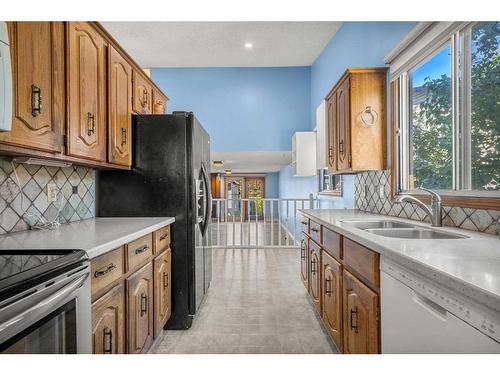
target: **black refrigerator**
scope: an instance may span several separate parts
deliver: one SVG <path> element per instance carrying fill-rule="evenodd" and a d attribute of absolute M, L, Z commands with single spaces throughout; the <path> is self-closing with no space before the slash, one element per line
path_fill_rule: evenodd
<path fill-rule="evenodd" d="M 170 115 L 145 115 L 133 116 L 133 125 L 132 169 L 128 171 L 104 170 L 98 171 L 96 179 L 97 201 L 97 215 L 101 217 L 155 217 L 168 216 L 175 217 L 175 221 L 172 225 L 171 243 L 172 253 L 172 314 L 166 326 L 167 329 L 186 329 L 190 327 L 193 319 L 210 285 L 212 274 L 212 257 L 210 223 L 211 211 L 210 164 L 210 137 L 193 114 L 188 112 L 175 112 Z"/>

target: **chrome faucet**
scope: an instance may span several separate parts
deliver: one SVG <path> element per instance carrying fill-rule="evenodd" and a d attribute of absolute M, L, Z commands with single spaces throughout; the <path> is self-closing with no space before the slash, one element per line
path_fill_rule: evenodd
<path fill-rule="evenodd" d="M 418 199 L 410 195 L 401 195 L 396 198 L 396 203 L 401 203 L 408 202 L 414 204 L 418 206 L 425 211 L 431 220 L 431 226 L 436 227 L 442 227 L 442 213 L 441 198 L 439 194 L 429 189 L 422 187 L 417 188 L 427 192 L 431 195 L 431 203 L 430 208 L 424 203 Z"/>

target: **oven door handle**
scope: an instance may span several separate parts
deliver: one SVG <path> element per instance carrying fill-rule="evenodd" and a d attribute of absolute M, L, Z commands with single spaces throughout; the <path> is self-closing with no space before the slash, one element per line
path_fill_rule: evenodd
<path fill-rule="evenodd" d="M 19 324 L 28 319 L 45 314 L 46 312 L 50 311 L 50 306 L 58 304 L 82 285 L 88 277 L 88 273 L 86 273 L 62 288 L 49 297 L 41 301 L 32 307 L 0 324 L 0 340 L 5 330 L 6 332 L 14 325 Z"/>

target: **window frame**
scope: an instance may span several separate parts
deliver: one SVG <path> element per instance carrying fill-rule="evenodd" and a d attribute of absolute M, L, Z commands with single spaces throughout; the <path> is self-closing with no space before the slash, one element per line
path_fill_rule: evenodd
<path fill-rule="evenodd" d="M 470 60 L 471 54 L 471 39 L 472 29 L 477 22 L 448 23 L 444 27 L 436 23 L 427 23 L 416 27 L 418 35 L 414 34 L 402 42 L 404 46 L 397 46 L 390 57 L 386 57 L 386 62 L 391 59 L 396 60 L 395 53 L 402 54 L 406 50 L 413 48 L 412 54 L 405 56 L 403 63 L 399 62 L 397 74 L 391 77 L 390 89 L 391 135 L 391 198 L 395 199 L 398 195 L 406 194 L 412 195 L 426 202 L 430 201 L 429 196 L 418 191 L 407 189 L 409 181 L 409 137 L 411 109 L 411 85 L 410 72 L 419 66 L 438 52 L 447 44 L 451 43 L 452 119 L 452 190 L 437 190 L 442 196 L 445 205 L 500 210 L 500 191 L 465 190 L 472 186 L 471 177 L 471 84 Z M 426 29 L 431 36 L 427 36 L 428 42 L 420 48 L 415 49 L 411 44 L 418 44 L 419 39 L 425 39 Z M 445 28 L 444 32 L 438 33 L 432 38 L 433 29 Z M 408 56 L 413 58 L 411 64 Z"/>

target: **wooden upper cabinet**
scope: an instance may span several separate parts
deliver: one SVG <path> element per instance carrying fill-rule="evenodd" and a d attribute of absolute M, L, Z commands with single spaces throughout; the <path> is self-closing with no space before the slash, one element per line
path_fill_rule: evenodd
<path fill-rule="evenodd" d="M 336 156 L 337 148 L 336 140 L 337 122 L 337 93 L 333 92 L 327 99 L 327 132 L 328 136 L 327 141 L 327 156 L 328 164 L 327 166 L 330 173 L 337 171 L 337 154 Z"/>
<path fill-rule="evenodd" d="M 153 90 L 152 86 L 144 76 L 140 73 L 135 70 L 133 72 L 133 111 L 138 114 L 153 114 L 152 95 Z"/>
<path fill-rule="evenodd" d="M 0 142 L 31 149 L 55 153 L 60 153 L 62 149 L 65 118 L 64 37 L 64 22 L 9 22 L 8 27 L 11 46 L 11 55 L 13 74 L 13 119 L 12 130 L 8 132 L 0 132 Z"/>
<path fill-rule="evenodd" d="M 386 133 L 387 129 L 386 112 L 386 68 L 349 68 L 330 92 L 326 98 L 328 105 L 328 125 L 329 133 L 327 150 L 329 158 L 333 155 L 336 165 L 329 162 L 329 170 L 334 173 L 353 173 L 371 170 L 382 170 L 386 168 Z"/>
<path fill-rule="evenodd" d="M 123 282 L 112 289 L 99 299 L 92 304 L 92 345 L 94 354 L 121 354 L 125 352 L 125 326 L 124 304 L 125 298 L 124 293 Z"/>
<path fill-rule="evenodd" d="M 153 89 L 153 114 L 165 114 L 167 109 L 167 97 L 157 89 Z"/>
<path fill-rule="evenodd" d="M 108 134 L 108 162 L 126 166 L 131 166 L 131 129 L 132 101 L 132 69 L 130 65 L 114 47 L 110 46 L 108 49 L 108 119 L 109 123 Z"/>
<path fill-rule="evenodd" d="M 67 22 L 67 76 L 68 98 L 67 154 L 72 156 L 100 161 L 106 161 L 106 129 L 105 96 L 106 92 L 105 69 L 106 64 L 104 38 L 87 22 Z"/>
<path fill-rule="evenodd" d="M 154 292 L 155 296 L 154 301 L 154 329 L 155 337 L 157 337 L 170 317 L 171 315 L 171 250 L 169 248 L 154 260 Z"/>
<path fill-rule="evenodd" d="M 348 76 L 340 86 L 337 92 L 337 130 L 336 128 L 337 136 L 336 154 L 337 158 L 337 171 L 344 171 L 350 169 L 351 165 L 350 142 L 350 136 L 349 132 L 350 128 L 349 124 L 350 108 L 349 89 L 350 81 Z"/>
<path fill-rule="evenodd" d="M 352 354 L 375 354 L 380 352 L 379 345 L 379 300 L 378 295 L 347 271 L 344 271 L 343 284 L 344 314 L 343 313 L 344 327 L 344 352 Z"/>
<path fill-rule="evenodd" d="M 153 340 L 153 267 L 151 261 L 149 263 L 127 278 L 126 282 L 127 290 L 127 353 L 142 353 L 146 352 Z"/>
<path fill-rule="evenodd" d="M 321 275 L 323 287 L 322 292 L 322 317 L 326 328 L 340 352 L 343 350 L 342 319 L 343 312 L 342 305 L 342 269 L 341 264 L 323 250 L 321 255 L 322 259 L 322 270 Z"/>

